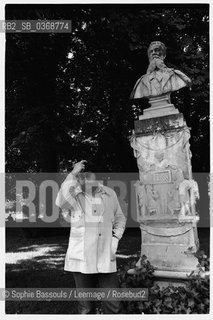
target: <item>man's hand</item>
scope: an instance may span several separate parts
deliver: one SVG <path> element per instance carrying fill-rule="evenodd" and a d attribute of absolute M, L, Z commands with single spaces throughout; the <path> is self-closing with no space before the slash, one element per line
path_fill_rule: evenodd
<path fill-rule="evenodd" d="M 85 169 L 85 165 L 84 163 L 88 161 L 85 160 L 81 160 L 81 161 L 76 163 L 73 168 L 72 173 L 75 177 L 79 172 L 80 172 Z"/>
<path fill-rule="evenodd" d="M 111 253 L 111 259 L 112 261 L 116 259 L 116 254 L 118 246 L 118 241 L 119 241 L 116 237 L 112 237 Z"/>

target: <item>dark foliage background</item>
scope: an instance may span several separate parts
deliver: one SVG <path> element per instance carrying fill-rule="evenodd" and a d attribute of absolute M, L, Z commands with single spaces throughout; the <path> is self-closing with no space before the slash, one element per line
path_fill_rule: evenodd
<path fill-rule="evenodd" d="M 86 159 L 90 161 L 90 169 L 101 172 L 117 171 L 130 172 L 138 171 L 128 139 L 134 126 L 134 121 L 147 105 L 147 101 L 136 101 L 134 107 L 129 95 L 137 79 L 146 72 L 148 61 L 146 51 L 150 41 L 161 40 L 167 45 L 167 65 L 185 72 L 194 81 L 191 89 L 184 89 L 172 95 L 172 101 L 179 110 L 184 113 L 188 125 L 191 129 L 191 139 L 192 163 L 194 172 L 209 172 L 209 28 L 208 5 L 177 5 L 90 5 L 6 5 L 6 19 L 72 19 L 72 33 L 68 34 L 51 33 L 47 34 L 7 34 L 6 39 L 6 172 L 53 172 L 69 170 L 75 160 Z"/>
<path fill-rule="evenodd" d="M 167 45 L 167 55 L 166 64 L 170 67 L 174 67 L 186 73 L 193 81 L 191 91 L 187 88 L 172 94 L 172 102 L 184 115 L 191 132 L 192 167 L 194 172 L 209 172 L 209 8 L 207 4 L 137 5 L 25 5 L 7 5 L 5 11 L 7 19 L 72 19 L 72 33 L 68 34 L 51 33 L 47 34 L 6 34 L 6 41 L 6 151 L 6 169 L 7 173 L 22 172 L 54 172 L 70 170 L 74 161 L 84 159 L 89 161 L 90 169 L 99 172 L 138 172 L 135 159 L 128 139 L 134 126 L 134 121 L 148 105 L 148 101 L 130 101 L 129 97 L 136 80 L 146 72 L 148 64 L 147 47 L 152 40 L 160 40 Z M 146 304 L 130 307 L 128 312 L 163 313 L 171 313 L 171 308 L 176 313 L 207 313 L 209 304 L 208 283 L 197 280 L 194 285 L 177 297 L 175 292 L 161 292 L 154 288 L 151 294 L 153 304 Z M 51 272 L 49 265 L 44 261 L 45 268 L 37 265 L 43 261 L 40 256 L 18 265 L 22 272 L 11 264 L 7 280 L 9 287 L 19 286 L 18 281 L 23 285 L 23 279 L 27 281 L 26 287 L 48 287 L 72 285 L 62 271 Z M 7 313 L 32 313 L 33 307 L 36 313 L 60 313 L 75 312 L 71 304 L 28 304 L 24 303 L 19 305 L 7 305 Z M 207 204 L 207 174 L 200 185 L 201 200 Z M 125 253 L 129 253 L 130 248 L 135 250 L 135 246 L 129 244 L 137 241 L 140 248 L 139 237 L 130 237 L 125 246 Z M 22 234 L 15 242 L 19 249 L 25 239 Z M 208 208 L 201 207 L 200 214 L 201 218 L 208 214 Z M 57 252 L 53 251 L 53 259 L 62 253 L 60 246 Z M 47 246 L 46 241 L 35 244 Z M 132 279 L 126 281 L 122 284 L 131 284 Z M 50 227 L 44 238 L 52 231 Z M 34 234 L 42 236 L 40 230 Z M 209 233 L 203 228 L 205 236 Z M 15 246 L 12 241 L 12 253 Z M 52 261 L 48 255 L 48 262 Z M 34 233 L 30 230 L 31 237 Z"/>

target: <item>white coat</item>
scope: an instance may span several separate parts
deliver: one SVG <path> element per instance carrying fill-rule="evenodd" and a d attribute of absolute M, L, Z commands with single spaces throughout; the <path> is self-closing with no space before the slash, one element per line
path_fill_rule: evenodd
<path fill-rule="evenodd" d="M 116 259 L 112 259 L 112 241 L 115 240 L 114 235 L 119 241 L 122 236 L 125 228 L 126 219 L 122 211 L 116 194 L 114 190 L 108 187 L 101 185 L 97 189 L 94 197 L 90 197 L 88 194 L 84 193 L 85 201 L 85 213 L 78 199 L 77 194 L 82 191 L 75 176 L 70 173 L 63 183 L 56 199 L 56 205 L 60 207 L 63 210 L 70 210 L 71 216 L 71 226 L 68 247 L 65 258 L 64 270 L 73 272 L 92 273 L 102 272 L 100 273 L 117 272 Z"/>

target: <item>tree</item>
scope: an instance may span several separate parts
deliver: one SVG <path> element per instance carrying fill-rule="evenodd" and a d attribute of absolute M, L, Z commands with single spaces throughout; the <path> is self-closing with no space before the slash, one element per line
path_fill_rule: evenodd
<path fill-rule="evenodd" d="M 152 40 L 161 40 L 167 45 L 167 65 L 177 67 L 192 78 L 193 84 L 191 91 L 184 89 L 172 95 L 172 102 L 184 115 L 191 130 L 192 169 L 198 172 L 209 172 L 209 42 L 208 5 L 137 5 L 6 5 L 6 19 L 72 19 L 72 34 L 7 34 L 6 54 L 6 167 L 9 172 L 31 171 L 54 172 L 69 169 L 74 161 L 85 158 L 89 160 L 91 169 L 98 171 L 137 171 L 136 163 L 128 139 L 134 126 L 134 121 L 147 105 L 147 100 L 131 102 L 128 97 L 137 79 L 146 72 L 148 62 L 146 49 Z"/>

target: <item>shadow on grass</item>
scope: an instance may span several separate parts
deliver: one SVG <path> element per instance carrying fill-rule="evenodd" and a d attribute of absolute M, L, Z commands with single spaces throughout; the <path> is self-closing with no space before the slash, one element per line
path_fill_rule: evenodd
<path fill-rule="evenodd" d="M 22 231 L 17 228 L 14 230 L 8 230 L 6 244 L 6 288 L 75 288 L 74 279 L 71 272 L 64 271 L 64 260 L 68 244 L 69 235 L 61 236 L 62 235 L 43 236 L 34 238 L 24 237 Z M 77 314 L 77 305 L 76 301 L 6 301 L 6 314 Z M 130 253 L 135 254 L 140 248 L 140 235 L 137 230 L 133 237 L 123 237 L 119 243 L 118 254 L 123 257 L 117 259 L 117 265 L 121 267 L 124 265 Z"/>
<path fill-rule="evenodd" d="M 53 235 L 48 237 L 24 238 L 22 232 L 16 228 L 15 233 L 7 232 L 6 247 L 6 288 L 74 288 L 75 286 L 73 277 L 71 272 L 64 271 L 64 260 L 68 244 L 68 235 Z M 77 314 L 77 305 L 76 301 L 6 301 L 5 305 L 7 314 Z M 141 244 L 140 229 L 135 228 L 131 230 L 126 230 L 124 236 L 120 241 L 118 251 L 117 265 L 120 269 L 125 265 L 130 255 L 135 256 L 140 249 Z M 200 229 L 199 232 L 200 245 L 205 251 L 208 256 L 209 252 L 209 230 Z"/>

